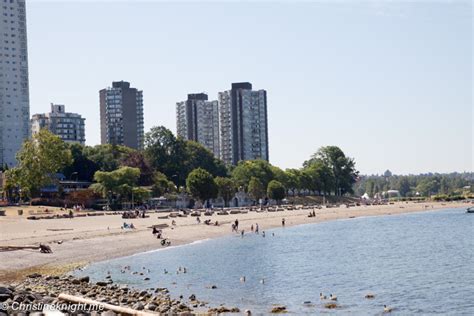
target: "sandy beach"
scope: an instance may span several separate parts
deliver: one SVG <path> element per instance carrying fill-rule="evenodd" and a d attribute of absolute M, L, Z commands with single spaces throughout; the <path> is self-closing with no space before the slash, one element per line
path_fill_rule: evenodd
<path fill-rule="evenodd" d="M 283 217 L 287 226 L 366 216 L 390 215 L 450 208 L 465 208 L 469 204 L 457 202 L 432 202 L 426 203 L 400 202 L 395 204 L 383 205 L 315 209 L 316 217 L 308 218 L 309 209 L 272 212 L 250 212 L 246 214 L 201 216 L 201 220 L 210 219 L 214 222 L 219 220 L 220 226 L 211 226 L 197 223 L 196 218 L 191 216 L 175 218 L 176 226 L 171 227 L 172 219 L 157 219 L 169 213 L 149 213 L 150 217 L 142 219 L 122 219 L 120 215 L 112 215 L 42 220 L 27 220 L 26 215 L 18 216 L 14 208 L 7 208 L 7 216 L 0 217 L 0 246 L 14 246 L 37 245 L 41 243 L 49 244 L 53 251 L 53 254 L 44 254 L 36 250 L 21 250 L 0 252 L 0 281 L 6 282 L 21 278 L 30 273 L 35 272 L 51 274 L 59 274 L 88 263 L 106 260 L 160 248 L 160 242 L 151 233 L 151 225 L 166 224 L 171 225 L 163 230 L 163 235 L 170 240 L 172 246 L 189 243 L 199 240 L 214 238 L 231 234 L 231 224 L 235 219 L 239 219 L 239 228 L 249 232 L 252 224 L 258 223 L 261 231 L 280 226 Z M 120 229 L 124 222 L 133 223 L 136 229 Z"/>

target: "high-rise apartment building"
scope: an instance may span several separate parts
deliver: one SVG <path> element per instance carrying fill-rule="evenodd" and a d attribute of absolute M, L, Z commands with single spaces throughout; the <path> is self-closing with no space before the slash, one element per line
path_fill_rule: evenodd
<path fill-rule="evenodd" d="M 198 142 L 211 151 L 219 159 L 219 122 L 218 101 L 208 101 L 208 94 L 200 93 L 198 94 L 188 94 L 188 100 L 176 103 L 177 129 L 177 135 L 186 140 L 192 140 Z"/>
<path fill-rule="evenodd" d="M 73 143 L 85 144 L 85 120 L 80 114 L 65 112 L 65 106 L 63 105 L 51 104 L 51 112 L 42 114 L 33 114 L 31 121 L 31 129 L 32 135 L 39 133 L 40 129 L 46 128 L 54 134 L 59 136 L 63 141 Z"/>
<path fill-rule="evenodd" d="M 242 160 L 264 159 L 268 161 L 269 157 L 268 142 L 267 98 L 266 90 L 253 91 L 251 83 L 246 82 L 241 83 L 233 83 L 231 90 L 220 92 L 218 97 L 219 101 L 220 157 L 226 164 L 235 165 Z"/>
<path fill-rule="evenodd" d="M 12 166 L 16 164 L 16 160 L 15 156 L 17 152 L 21 147 L 23 142 L 29 135 L 29 89 L 26 19 L 25 0 L 5 0 L 0 2 L 0 166 L 5 164 Z"/>
<path fill-rule="evenodd" d="M 100 99 L 101 142 L 103 144 L 111 144 L 122 145 L 136 149 L 142 149 L 144 140 L 143 100 L 143 93 L 135 88 L 130 88 L 130 82 L 120 81 L 118 82 L 113 82 L 111 87 L 106 88 L 99 91 Z"/>

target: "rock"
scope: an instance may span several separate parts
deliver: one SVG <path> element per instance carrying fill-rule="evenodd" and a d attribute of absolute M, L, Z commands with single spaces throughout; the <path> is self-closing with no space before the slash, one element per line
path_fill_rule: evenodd
<path fill-rule="evenodd" d="M 0 294 L 6 294 L 11 295 L 13 291 L 9 288 L 5 286 L 0 286 Z"/>
<path fill-rule="evenodd" d="M 101 314 L 103 316 L 116 316 L 117 314 L 115 312 L 111 311 L 106 311 Z"/>
<path fill-rule="evenodd" d="M 370 293 L 364 296 L 366 297 L 364 298 L 369 299 L 374 299 L 375 297 L 375 295 Z"/>
<path fill-rule="evenodd" d="M 44 304 L 51 304 L 54 300 L 55 299 L 49 296 L 44 296 L 41 301 Z"/>
<path fill-rule="evenodd" d="M 71 282 L 71 283 L 76 285 L 81 283 L 80 280 L 76 279 L 73 279 Z"/>
<path fill-rule="evenodd" d="M 149 281 L 151 279 L 148 277 L 146 277 L 142 280 Z"/>
<path fill-rule="evenodd" d="M 193 294 L 189 296 L 189 300 L 194 301 L 196 300 L 196 296 Z"/>
<path fill-rule="evenodd" d="M 38 273 L 34 273 L 27 276 L 29 278 L 40 278 L 41 276 L 42 275 Z"/>
<path fill-rule="evenodd" d="M 103 287 L 107 286 L 108 282 L 102 281 L 96 282 L 96 285 L 99 286 Z"/>
<path fill-rule="evenodd" d="M 132 309 L 139 310 L 143 310 L 144 308 L 144 307 L 143 303 L 139 302 L 135 303 L 132 307 Z"/>
<path fill-rule="evenodd" d="M 12 295 L 10 294 L 0 294 L 0 302 L 4 302 L 11 298 Z"/>
<path fill-rule="evenodd" d="M 285 313 L 287 312 L 286 307 L 287 306 L 274 306 L 271 310 L 270 312 L 273 313 Z"/>
<path fill-rule="evenodd" d="M 158 306 L 156 304 L 152 303 L 147 303 L 149 304 L 145 305 L 145 309 L 153 311 L 155 311 L 155 310 Z"/>
<path fill-rule="evenodd" d="M 41 312 L 32 312 L 34 313 L 30 313 L 29 316 L 44 316 L 45 314 Z"/>
<path fill-rule="evenodd" d="M 89 276 L 86 276 L 79 278 L 79 281 L 84 283 L 88 283 L 90 281 L 90 277 Z"/>
<path fill-rule="evenodd" d="M 337 303 L 327 303 L 323 306 L 328 309 L 333 309 L 338 307 Z"/>
<path fill-rule="evenodd" d="M 239 308 L 236 307 L 230 308 L 223 306 L 221 306 L 217 308 L 212 308 L 208 310 L 208 313 L 214 314 L 217 313 L 217 314 L 224 313 L 238 313 L 240 312 Z"/>
<path fill-rule="evenodd" d="M 18 294 L 14 296 L 13 299 L 16 302 L 20 302 L 20 303 L 24 301 L 25 301 L 25 296 L 21 294 Z"/>

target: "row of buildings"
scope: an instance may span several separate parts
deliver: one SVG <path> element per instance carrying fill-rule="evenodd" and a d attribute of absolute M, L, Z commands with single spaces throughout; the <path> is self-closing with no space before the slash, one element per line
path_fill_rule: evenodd
<path fill-rule="evenodd" d="M 100 108 L 101 144 L 115 144 L 122 145 L 137 149 L 143 149 L 144 128 L 143 121 L 143 92 L 131 87 L 129 82 L 119 81 L 121 82 L 113 82 L 111 87 L 106 88 L 99 91 Z M 45 128 L 57 135 L 66 142 L 85 144 L 85 119 L 80 114 L 65 112 L 65 105 L 51 104 L 51 111 L 47 113 L 33 115 L 30 122 L 31 132 L 32 136 L 37 133 L 42 129 Z"/>
<path fill-rule="evenodd" d="M 228 165 L 236 165 L 240 160 L 263 159 L 269 161 L 268 138 L 267 97 L 266 90 L 253 90 L 251 83 L 244 82 L 240 83 L 233 83 L 230 90 L 218 93 L 218 100 L 208 101 L 208 95 L 203 93 L 193 94 L 188 94 L 187 100 L 176 103 L 177 135 L 187 140 L 197 141 L 207 148 Z"/>
<path fill-rule="evenodd" d="M 65 141 L 85 144 L 85 119 L 79 114 L 66 112 L 65 105 L 52 103 L 50 113 L 35 114 L 30 118 L 27 39 L 25 0 L 0 0 L 0 166 L 14 166 L 16 162 L 16 154 L 20 149 L 24 140 L 45 127 Z M 209 100 L 205 93 L 189 94 L 187 100 L 176 103 L 177 127 L 177 135 L 187 140 L 193 140 L 202 144 L 227 164 L 234 165 L 240 160 L 259 159 L 268 160 L 268 140 L 267 95 L 265 90 L 253 90 L 250 82 L 233 83 L 230 90 L 218 93 L 217 100 Z M 129 82 L 119 81 L 99 91 L 101 143 L 122 145 L 137 149 L 143 149 L 144 135 L 143 92 L 130 86 Z"/>

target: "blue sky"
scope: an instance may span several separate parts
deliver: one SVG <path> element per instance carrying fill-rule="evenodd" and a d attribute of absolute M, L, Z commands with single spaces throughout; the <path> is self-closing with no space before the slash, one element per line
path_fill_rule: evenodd
<path fill-rule="evenodd" d="M 217 92 L 229 89 L 231 82 L 251 81 L 256 89 L 266 89 L 268 94 L 270 162 L 284 168 L 297 167 L 321 146 L 338 145 L 350 156 L 355 158 L 357 168 L 364 174 L 381 173 L 387 168 L 398 174 L 426 172 L 473 171 L 472 52 L 472 3 L 468 1 L 365 1 L 278 2 L 258 1 L 233 2 L 84 1 L 80 2 L 60 1 L 49 2 L 29 0 L 27 6 L 29 53 L 31 114 L 48 111 L 50 102 L 65 104 L 68 111 L 81 113 L 86 119 L 86 138 L 89 145 L 100 143 L 99 110 L 99 90 L 118 80 L 126 80 L 144 92 L 145 118 L 145 131 L 155 125 L 163 125 L 175 132 L 175 103 L 186 98 L 187 93 L 207 92 L 212 99 L 217 99 Z"/>

